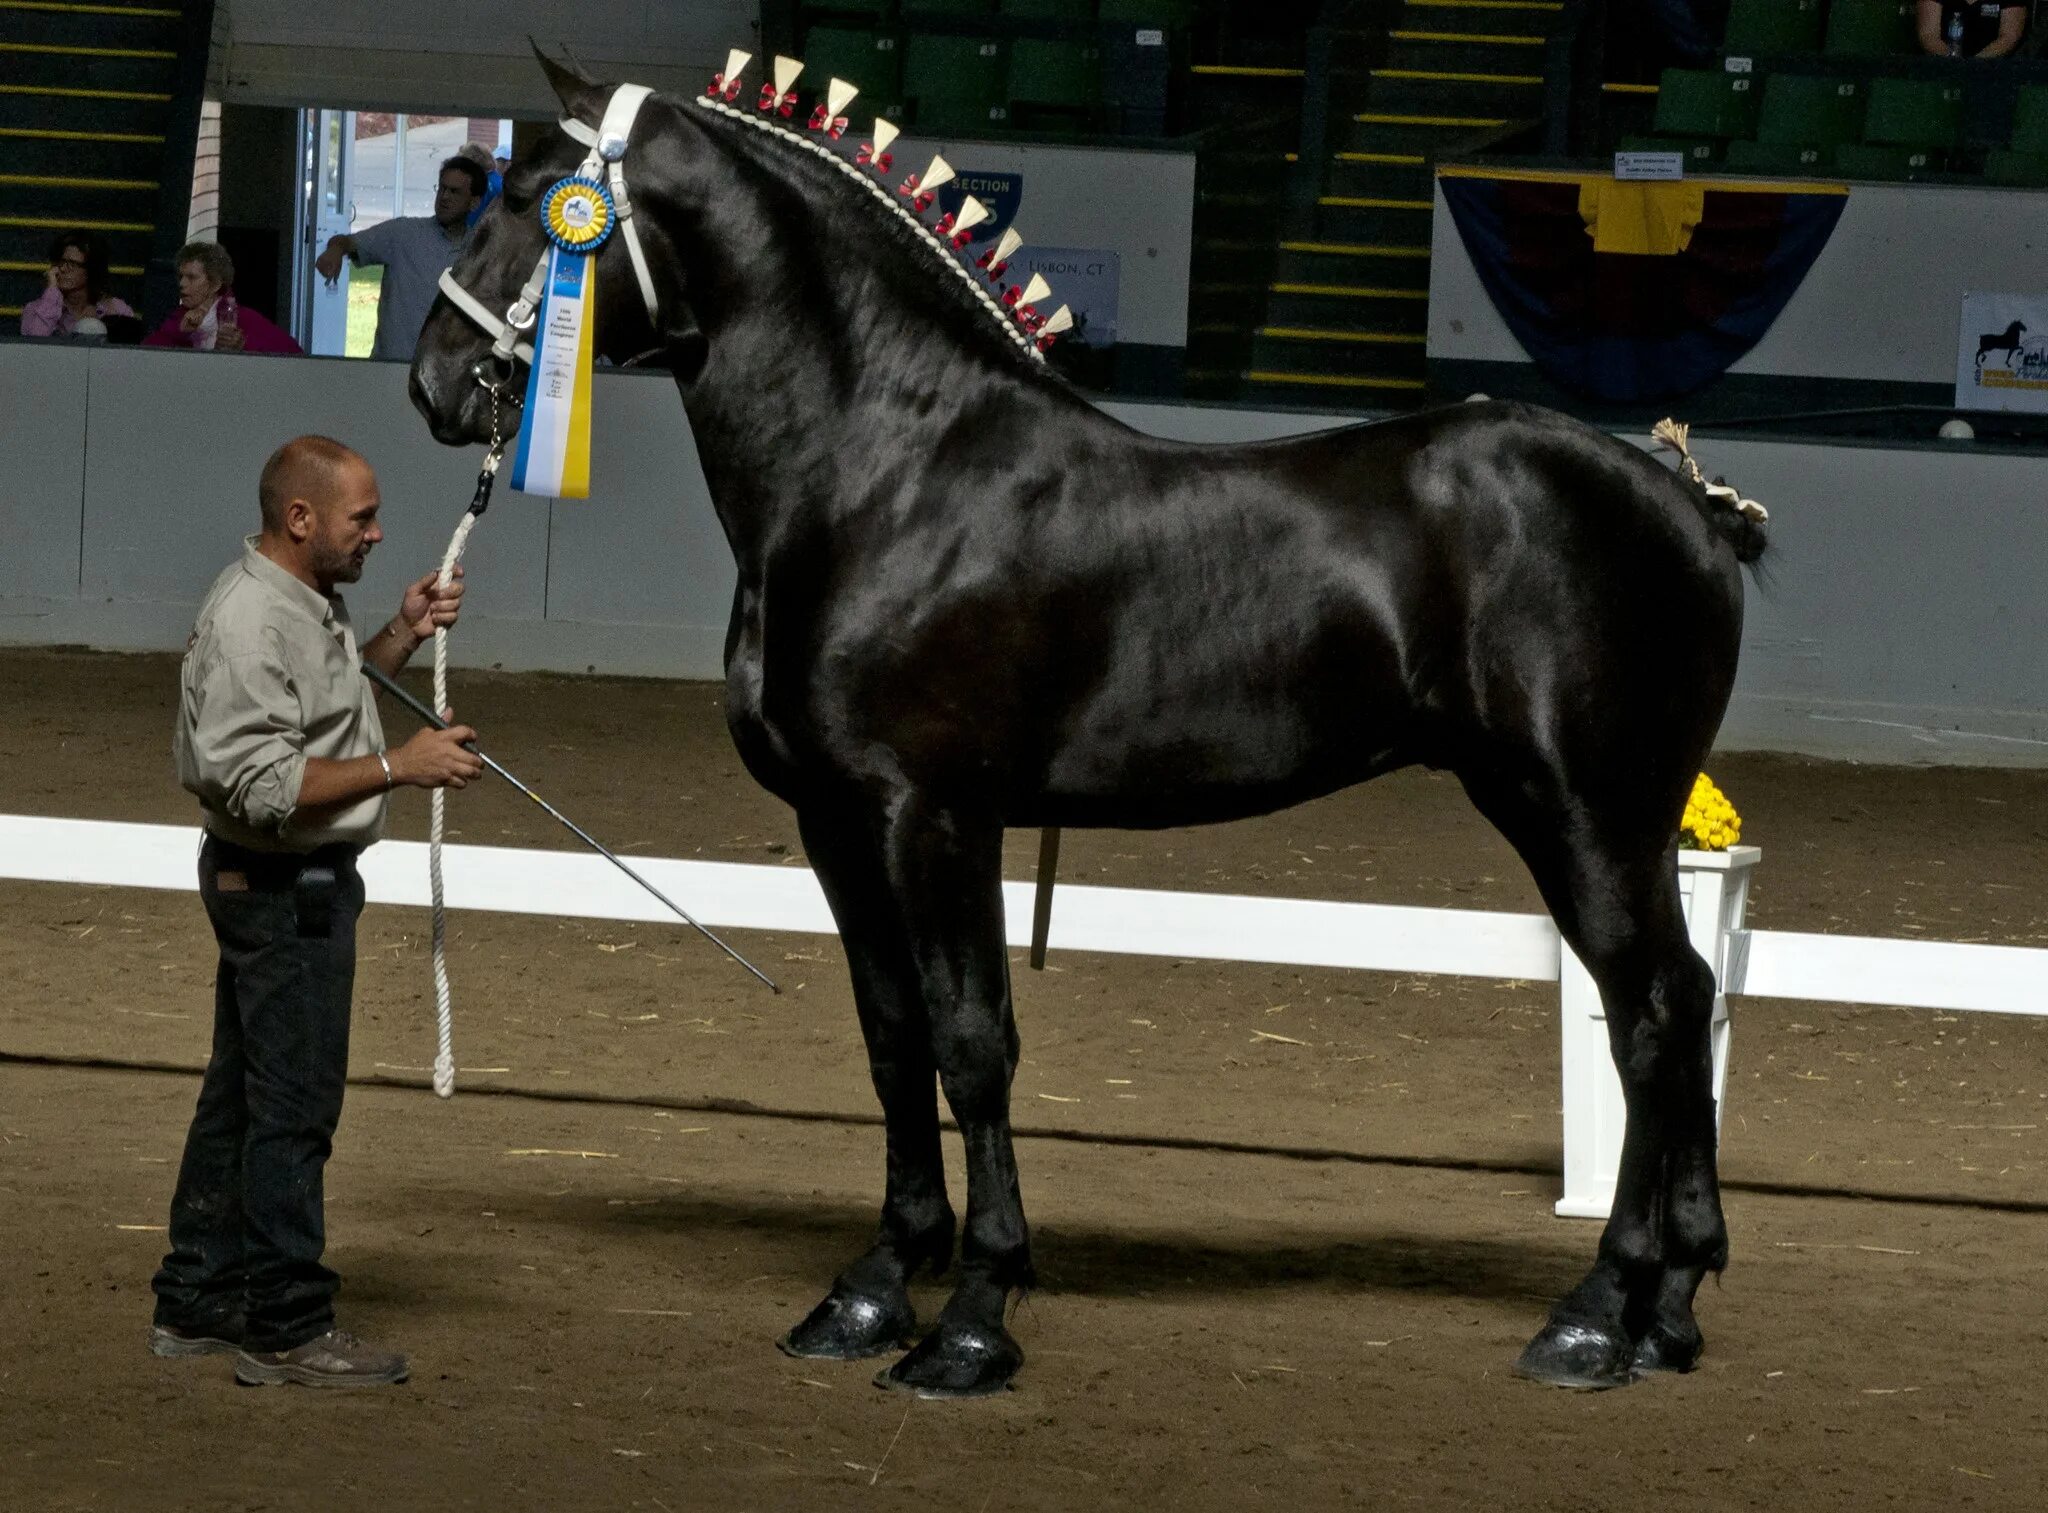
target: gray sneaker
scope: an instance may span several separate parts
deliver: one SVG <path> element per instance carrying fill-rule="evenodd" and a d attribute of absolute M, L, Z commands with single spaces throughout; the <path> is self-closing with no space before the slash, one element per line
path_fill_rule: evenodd
<path fill-rule="evenodd" d="M 239 1321 L 207 1329 L 189 1329 L 171 1325 L 153 1324 L 149 1336 L 150 1352 L 157 1357 L 175 1359 L 239 1352 L 241 1331 Z"/>
<path fill-rule="evenodd" d="M 257 1386 L 293 1383 L 316 1387 L 357 1387 L 401 1383 L 409 1377 L 409 1364 L 404 1354 L 374 1349 L 345 1331 L 336 1329 L 285 1352 L 238 1352 L 235 1365 L 235 1380 L 244 1385 Z"/>

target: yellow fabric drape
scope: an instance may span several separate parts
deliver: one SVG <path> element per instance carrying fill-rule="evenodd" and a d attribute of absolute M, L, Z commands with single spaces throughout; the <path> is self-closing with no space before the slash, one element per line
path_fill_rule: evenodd
<path fill-rule="evenodd" d="M 1703 215 L 1705 187 L 1697 182 L 1635 181 L 1589 178 L 1581 182 L 1577 208 L 1598 253 L 1670 256 L 1686 249 Z"/>

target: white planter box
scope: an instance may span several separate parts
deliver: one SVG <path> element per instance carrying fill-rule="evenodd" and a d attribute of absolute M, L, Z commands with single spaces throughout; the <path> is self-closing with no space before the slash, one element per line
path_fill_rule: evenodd
<path fill-rule="evenodd" d="M 1554 1210 L 1561 1216 L 1605 1219 L 1611 1207 L 1625 1126 L 1625 1106 L 1608 1039 L 1604 1008 L 1590 975 L 1568 947 L 1563 948 L 1560 965 L 1564 1163 L 1563 1195 Z M 1723 852 L 1679 851 L 1679 882 L 1691 944 L 1713 970 L 1716 984 L 1711 1033 L 1717 1128 L 1725 1090 L 1729 1033 L 1725 985 L 1728 980 L 1731 933 L 1743 929 L 1750 877 L 1762 854 L 1758 846 L 1736 845 Z"/>

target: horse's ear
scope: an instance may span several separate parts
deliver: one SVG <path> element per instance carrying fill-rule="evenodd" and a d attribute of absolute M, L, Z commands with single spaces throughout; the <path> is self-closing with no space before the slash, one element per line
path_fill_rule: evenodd
<path fill-rule="evenodd" d="M 597 82 L 584 75 L 579 68 L 559 64 L 542 52 L 538 41 L 529 34 L 529 44 L 549 83 L 568 116 L 576 119 L 592 112 L 588 109 L 600 88 Z"/>

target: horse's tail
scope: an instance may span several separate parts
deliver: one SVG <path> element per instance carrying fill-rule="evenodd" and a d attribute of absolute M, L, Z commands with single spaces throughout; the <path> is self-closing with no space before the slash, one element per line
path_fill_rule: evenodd
<path fill-rule="evenodd" d="M 1666 418 L 1653 427 L 1652 437 L 1659 445 L 1680 454 L 1679 475 L 1708 525 L 1729 544 L 1740 564 L 1754 564 L 1762 557 L 1768 545 L 1768 511 L 1757 501 L 1746 498 L 1719 478 L 1709 481 L 1688 449 L 1688 426 Z"/>

